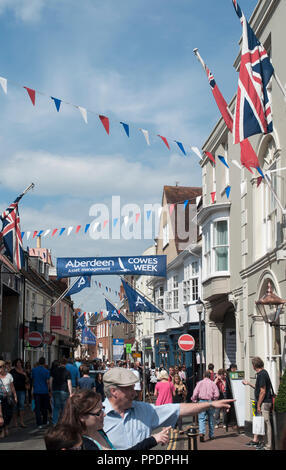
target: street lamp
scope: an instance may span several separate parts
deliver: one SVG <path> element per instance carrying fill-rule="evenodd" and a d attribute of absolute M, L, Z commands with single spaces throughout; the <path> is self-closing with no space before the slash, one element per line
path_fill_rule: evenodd
<path fill-rule="evenodd" d="M 284 325 L 278 325 L 279 317 L 282 311 L 285 304 L 286 304 L 286 300 L 282 299 L 272 292 L 271 282 L 269 280 L 267 287 L 267 292 L 262 298 L 255 302 L 259 312 L 266 324 L 267 322 L 271 326 L 286 326 Z"/>
<path fill-rule="evenodd" d="M 202 369 L 202 325 L 201 321 L 202 315 L 204 309 L 204 305 L 200 298 L 199 298 L 196 303 L 196 306 L 197 312 L 199 316 L 199 347 L 200 365 L 200 380 L 202 380 L 202 374 L 203 376 Z"/>

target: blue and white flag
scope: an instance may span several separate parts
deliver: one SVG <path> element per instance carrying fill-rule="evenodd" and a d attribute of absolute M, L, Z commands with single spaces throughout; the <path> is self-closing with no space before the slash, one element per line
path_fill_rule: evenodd
<path fill-rule="evenodd" d="M 76 323 L 76 329 L 83 329 L 85 326 L 85 315 L 84 313 L 80 313 L 82 314 L 77 318 Z"/>
<path fill-rule="evenodd" d="M 140 294 L 127 283 L 122 279 L 122 281 L 127 298 L 128 299 L 129 309 L 130 312 L 150 312 L 163 314 L 163 312 L 153 304 L 149 301 L 142 295 Z"/>
<path fill-rule="evenodd" d="M 66 294 L 66 296 L 75 294 L 79 292 L 85 288 L 86 287 L 90 287 L 91 283 L 91 279 L 90 276 L 81 276 Z"/>
<path fill-rule="evenodd" d="M 106 305 L 106 309 L 108 312 L 108 314 L 105 320 L 109 320 L 119 322 L 126 323 L 130 324 L 131 322 L 125 317 L 113 306 L 111 302 L 106 299 L 105 298 Z"/>
<path fill-rule="evenodd" d="M 81 344 L 85 344 L 96 345 L 96 337 L 89 328 L 85 327 L 84 327 L 82 331 L 82 337 Z"/>

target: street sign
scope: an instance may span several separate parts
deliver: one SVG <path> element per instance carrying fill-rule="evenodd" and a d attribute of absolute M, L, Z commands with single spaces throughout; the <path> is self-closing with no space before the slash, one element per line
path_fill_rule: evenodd
<path fill-rule="evenodd" d="M 31 331 L 26 337 L 26 339 L 30 345 L 30 346 L 35 347 L 39 347 L 43 342 L 43 338 L 40 332 L 36 331 Z"/>
<path fill-rule="evenodd" d="M 195 344 L 195 340 L 194 339 L 191 335 L 187 334 L 184 334 L 180 336 L 178 340 L 178 345 L 181 350 L 186 351 L 190 351 L 194 348 Z"/>

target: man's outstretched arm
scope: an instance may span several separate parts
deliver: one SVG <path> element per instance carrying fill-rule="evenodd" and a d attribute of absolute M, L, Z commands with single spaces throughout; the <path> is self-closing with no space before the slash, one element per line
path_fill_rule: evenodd
<path fill-rule="evenodd" d="M 233 399 L 224 399 L 222 400 L 217 400 L 208 402 L 194 403 L 181 403 L 180 406 L 180 416 L 183 416 L 196 415 L 212 407 L 215 408 L 224 408 L 227 410 L 229 409 L 231 405 L 235 400 Z"/>

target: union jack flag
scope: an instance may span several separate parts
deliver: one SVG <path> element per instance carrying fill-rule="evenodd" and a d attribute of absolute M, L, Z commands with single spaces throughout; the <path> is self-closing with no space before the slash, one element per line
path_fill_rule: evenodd
<path fill-rule="evenodd" d="M 237 2 L 237 0 L 233 0 L 233 5 L 242 25 L 242 41 L 241 60 L 236 103 L 234 119 L 233 135 L 235 144 L 240 142 L 252 135 L 263 133 L 265 134 L 273 131 L 272 115 L 269 91 L 267 89 L 274 70 L 266 51 L 255 35 L 252 29 L 248 23 Z"/>
<path fill-rule="evenodd" d="M 0 234 L 1 253 L 5 252 L 6 254 L 17 268 L 19 270 L 21 269 L 24 263 L 24 256 L 22 243 L 22 239 L 20 227 L 20 219 L 18 209 L 18 204 L 23 195 L 22 193 L 1 215 L 0 218 L 2 221 L 2 230 Z"/>

